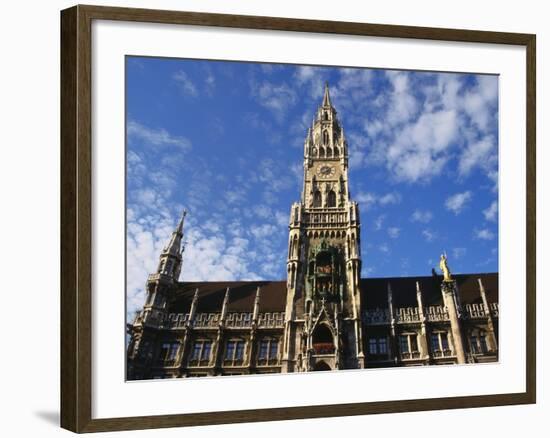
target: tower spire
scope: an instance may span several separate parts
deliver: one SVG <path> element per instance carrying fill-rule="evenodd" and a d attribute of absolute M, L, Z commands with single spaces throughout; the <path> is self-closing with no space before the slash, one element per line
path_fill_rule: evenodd
<path fill-rule="evenodd" d="M 183 228 L 186 215 L 187 215 L 187 211 L 183 210 L 182 215 L 178 224 L 174 231 L 172 233 L 169 243 L 163 250 L 160 255 L 159 262 L 158 273 L 164 274 L 169 276 L 176 280 L 178 279 L 181 271 L 182 257 L 182 253 L 184 249 L 184 242 L 182 242 L 183 236 Z"/>
<path fill-rule="evenodd" d="M 170 241 L 168 245 L 163 252 L 163 254 L 175 256 L 179 255 L 182 249 L 181 247 L 182 243 L 183 233 L 183 228 L 185 219 L 187 212 L 184 208 L 182 215 L 178 224 L 176 228 L 173 232 Z"/>
<path fill-rule="evenodd" d="M 327 82 L 326 80 L 325 84 L 323 101 L 322 106 L 325 107 L 332 107 L 329 90 L 328 80 Z"/>

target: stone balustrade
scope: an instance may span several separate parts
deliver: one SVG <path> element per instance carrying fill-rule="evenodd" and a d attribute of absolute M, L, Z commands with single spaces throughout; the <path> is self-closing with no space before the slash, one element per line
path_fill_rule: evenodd
<path fill-rule="evenodd" d="M 424 313 L 427 321 L 430 322 L 449 321 L 449 315 L 447 310 L 444 306 L 438 305 L 433 306 L 427 306 Z"/>
<path fill-rule="evenodd" d="M 420 317 L 419 312 L 417 307 L 408 307 L 404 308 L 398 308 L 394 310 L 395 323 L 415 323 L 420 322 Z"/>
<path fill-rule="evenodd" d="M 142 312 L 136 312 L 136 316 L 134 320 L 134 324 L 138 324 L 144 321 L 147 325 L 154 326 L 160 329 L 181 329 L 186 327 L 188 323 L 192 328 L 217 328 L 221 322 L 221 312 L 211 313 L 199 313 L 194 316 L 193 321 L 189 322 L 189 314 L 177 314 L 173 313 L 165 315 L 156 310 L 152 310 L 147 316 Z M 227 328 L 252 328 L 253 316 L 252 312 L 231 312 L 227 314 L 223 325 Z M 257 323 L 259 328 L 284 328 L 285 315 L 284 312 L 267 312 L 259 314 Z"/>
<path fill-rule="evenodd" d="M 461 309 L 463 318 L 470 319 L 482 319 L 487 317 L 483 303 L 474 303 L 472 304 L 467 304 L 463 305 Z"/>

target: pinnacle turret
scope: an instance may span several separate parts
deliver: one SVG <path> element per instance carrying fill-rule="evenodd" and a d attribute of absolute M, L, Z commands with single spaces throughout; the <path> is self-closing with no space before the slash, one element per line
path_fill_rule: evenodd
<path fill-rule="evenodd" d="M 325 84 L 324 94 L 322 106 L 325 107 L 332 107 L 329 90 L 328 80 Z"/>

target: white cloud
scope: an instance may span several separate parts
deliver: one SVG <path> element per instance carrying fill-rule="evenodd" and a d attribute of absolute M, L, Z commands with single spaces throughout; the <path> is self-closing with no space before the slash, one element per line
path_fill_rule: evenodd
<path fill-rule="evenodd" d="M 241 187 L 233 187 L 225 192 L 225 200 L 230 204 L 236 204 L 244 202 L 246 199 L 246 190 L 244 187 L 240 186 Z"/>
<path fill-rule="evenodd" d="M 396 192 L 391 192 L 381 196 L 379 196 L 371 192 L 364 192 L 360 191 L 354 198 L 360 205 L 360 206 L 366 210 L 373 206 L 377 204 L 384 206 L 393 204 L 397 204 L 401 202 L 401 195 Z"/>
<path fill-rule="evenodd" d="M 320 100 L 324 92 L 324 88 L 323 71 L 318 68 L 307 66 L 301 66 L 296 69 L 295 77 L 299 85 L 301 86 L 309 84 L 309 94 L 312 99 L 316 100 Z"/>
<path fill-rule="evenodd" d="M 409 87 L 409 73 L 398 71 L 386 71 L 386 77 L 390 82 L 393 89 L 390 95 L 390 108 L 388 112 L 386 121 L 392 125 L 396 125 L 402 123 L 407 122 L 414 117 L 418 110 L 418 104 Z"/>
<path fill-rule="evenodd" d="M 377 217 L 374 222 L 374 229 L 377 231 L 381 230 L 382 228 L 385 217 L 385 215 L 381 215 Z"/>
<path fill-rule="evenodd" d="M 388 254 L 390 253 L 390 250 L 387 244 L 384 243 L 384 244 L 379 245 L 378 249 L 383 253 Z"/>
<path fill-rule="evenodd" d="M 400 232 L 400 228 L 396 227 L 389 227 L 387 230 L 387 232 L 390 238 L 395 239 L 399 237 Z"/>
<path fill-rule="evenodd" d="M 276 84 L 266 81 L 259 84 L 254 81 L 251 82 L 252 94 L 257 100 L 259 104 L 271 111 L 278 122 L 282 122 L 284 119 L 289 108 L 294 106 L 297 100 L 297 96 L 295 90 L 285 83 Z"/>
<path fill-rule="evenodd" d="M 476 166 L 486 170 L 486 172 L 494 172 L 494 167 L 496 167 L 498 159 L 496 152 L 496 145 L 493 136 L 490 135 L 483 138 L 479 141 L 470 143 L 463 151 L 459 160 L 459 171 L 460 175 L 465 176 L 469 174 Z"/>
<path fill-rule="evenodd" d="M 492 240 L 495 238 L 495 234 L 490 230 L 487 228 L 483 228 L 485 229 L 475 229 L 474 232 L 474 236 L 476 239 L 487 240 Z"/>
<path fill-rule="evenodd" d="M 284 213 L 280 211 L 276 211 L 274 216 L 277 226 L 282 227 L 287 227 L 289 223 L 289 215 Z"/>
<path fill-rule="evenodd" d="M 417 120 L 404 126 L 395 137 L 386 154 L 387 168 L 397 181 L 414 182 L 430 180 L 432 177 L 440 174 L 444 166 L 450 158 L 446 151 L 456 139 L 458 132 L 458 124 L 455 111 L 440 111 L 438 112 L 422 114 Z"/>
<path fill-rule="evenodd" d="M 434 240 L 437 236 L 437 233 L 429 229 L 424 229 L 422 232 L 422 236 L 424 237 L 426 241 L 430 242 Z"/>
<path fill-rule="evenodd" d="M 432 220 L 433 216 L 432 212 L 428 210 L 424 210 L 416 209 L 413 213 L 411 217 L 411 221 L 415 222 L 424 223 L 424 224 L 429 222 Z"/>
<path fill-rule="evenodd" d="M 185 151 L 191 148 L 191 143 L 187 138 L 171 135 L 169 132 L 162 128 L 156 129 L 149 128 L 135 121 L 130 120 L 127 125 L 127 134 L 130 140 L 139 139 L 150 145 L 158 146 L 173 145 Z"/>
<path fill-rule="evenodd" d="M 204 78 L 204 84 L 206 91 L 209 96 L 213 96 L 216 86 L 216 79 L 213 73 L 211 68 L 206 68 L 206 74 Z"/>
<path fill-rule="evenodd" d="M 355 199 L 360 205 L 363 209 L 368 210 L 371 206 L 375 204 L 377 199 L 375 195 L 373 193 L 367 192 L 368 193 L 363 192 L 359 192 L 355 197 Z"/>
<path fill-rule="evenodd" d="M 394 193 L 389 193 L 380 197 L 377 201 L 382 205 L 394 204 L 398 204 L 401 200 L 401 196 L 399 193 L 393 192 Z"/>
<path fill-rule="evenodd" d="M 483 214 L 486 220 L 489 221 L 496 221 L 498 214 L 498 205 L 497 201 L 493 201 L 489 207 L 487 209 L 483 210 Z"/>
<path fill-rule="evenodd" d="M 172 77 L 177 84 L 182 93 L 189 96 L 195 97 L 199 94 L 197 88 L 193 82 L 188 76 L 186 72 L 181 70 L 173 74 Z"/>
<path fill-rule="evenodd" d="M 280 230 L 275 225 L 264 223 L 266 224 L 258 225 L 254 225 L 250 227 L 250 233 L 257 239 L 262 239 L 276 233 L 276 232 Z"/>
<path fill-rule="evenodd" d="M 453 195 L 446 199 L 445 204 L 446 208 L 450 211 L 457 215 L 464 209 L 466 205 L 472 198 L 472 194 L 469 190 L 465 192 Z"/>
<path fill-rule="evenodd" d="M 454 260 L 455 259 L 459 259 L 465 256 L 467 251 L 466 248 L 460 247 L 456 247 L 458 248 L 453 248 L 452 252 Z"/>
<path fill-rule="evenodd" d="M 441 73 L 416 75 L 411 73 L 394 71 L 384 73 L 391 86 L 381 89 L 376 96 L 366 99 L 369 107 L 356 105 L 369 113 L 359 124 L 368 135 L 366 155 L 354 160 L 354 166 L 369 165 L 384 166 L 391 177 L 397 181 L 411 183 L 426 183 L 443 172 L 456 163 L 456 172 L 465 177 L 476 167 L 482 168 L 491 180 L 497 166 L 496 142 L 494 138 L 498 111 L 498 78 L 489 76 L 477 76 L 473 83 L 458 75 Z M 376 115 L 371 115 L 373 107 L 377 108 Z"/>
<path fill-rule="evenodd" d="M 253 207 L 253 211 L 257 217 L 265 219 L 271 216 L 271 209 L 267 206 L 261 204 Z"/>

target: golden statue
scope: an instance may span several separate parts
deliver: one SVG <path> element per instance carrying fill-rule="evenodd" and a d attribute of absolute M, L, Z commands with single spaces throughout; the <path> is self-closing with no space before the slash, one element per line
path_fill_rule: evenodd
<path fill-rule="evenodd" d="M 440 262 L 439 266 L 443 274 L 443 281 L 446 282 L 452 282 L 451 273 L 448 266 L 446 254 L 442 254 L 440 258 Z"/>

